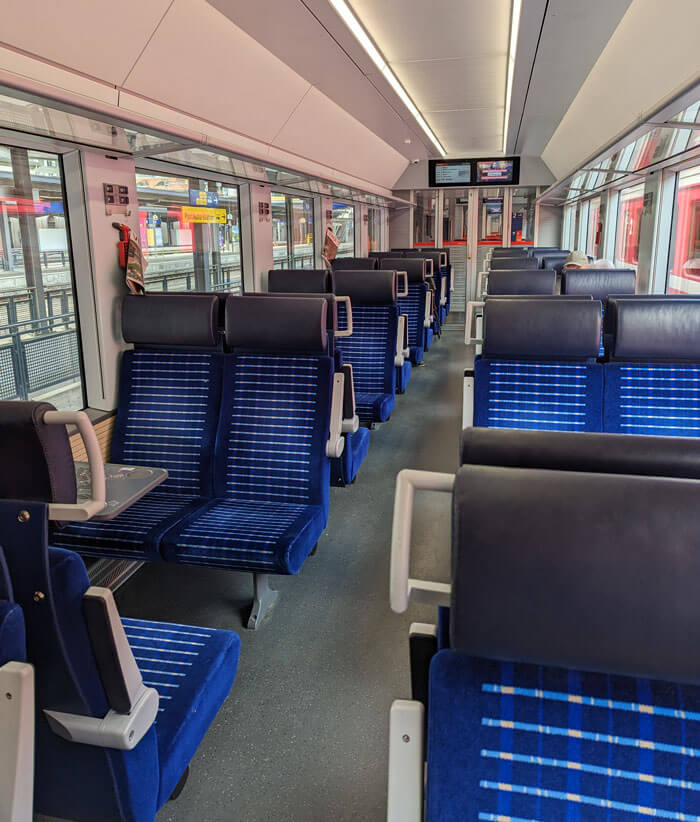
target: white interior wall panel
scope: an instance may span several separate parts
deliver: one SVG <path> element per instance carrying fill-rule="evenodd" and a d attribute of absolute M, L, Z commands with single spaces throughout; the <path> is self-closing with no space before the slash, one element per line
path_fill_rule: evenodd
<path fill-rule="evenodd" d="M 597 147 L 602 147 L 635 124 L 646 120 L 653 110 L 698 79 L 700 72 L 697 37 L 699 0 L 634 0 L 611 37 L 548 143 L 542 157 L 558 179 L 576 170 Z"/>

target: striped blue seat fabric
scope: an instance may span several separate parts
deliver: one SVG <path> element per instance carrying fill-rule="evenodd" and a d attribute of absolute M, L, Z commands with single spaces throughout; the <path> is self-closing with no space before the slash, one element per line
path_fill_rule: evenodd
<path fill-rule="evenodd" d="M 426 819 L 430 822 L 481 820 L 488 822 L 611 822 L 650 818 L 700 822 L 700 687 L 533 665 L 490 661 L 443 649 L 431 664 Z"/>
<path fill-rule="evenodd" d="M 411 360 L 413 364 L 417 365 L 423 360 L 424 346 L 424 333 L 425 303 L 428 293 L 428 287 L 425 283 L 415 282 L 408 282 L 408 296 L 397 299 L 400 313 L 407 315 L 408 336 Z"/>
<path fill-rule="evenodd" d="M 476 359 L 475 367 L 474 426 L 499 428 L 574 431 L 602 431 L 603 368 L 600 364 L 585 362 L 520 361 Z"/>
<path fill-rule="evenodd" d="M 215 498 L 173 528 L 163 539 L 163 554 L 168 561 L 262 572 L 296 573 L 316 543 L 327 523 L 329 508 L 329 462 L 325 454 L 328 430 L 333 359 L 324 355 L 285 355 L 243 350 L 226 357 L 221 413 L 215 458 Z"/>
<path fill-rule="evenodd" d="M 694 437 L 700 436 L 700 364 L 686 363 L 626 363 L 612 362 L 605 365 L 604 428 L 606 432 L 655 435 Z"/>
<path fill-rule="evenodd" d="M 160 467 L 168 469 L 168 480 L 112 521 L 71 523 L 54 531 L 52 544 L 89 555 L 155 561 L 161 559 L 159 548 L 161 538 L 180 518 L 194 510 L 213 492 L 212 455 L 220 399 L 223 355 L 217 353 L 135 350 L 123 354 L 119 405 L 111 449 L 111 462 L 135 465 Z"/>
<path fill-rule="evenodd" d="M 381 305 L 353 305 L 353 333 L 350 337 L 337 339 L 336 346 L 342 353 L 343 361 L 353 366 L 357 413 L 361 423 L 385 422 L 393 411 L 395 397 L 396 383 L 394 359 L 395 355 L 398 318 L 398 307 L 394 304 Z M 339 316 L 344 310 L 344 306 L 339 306 Z"/>

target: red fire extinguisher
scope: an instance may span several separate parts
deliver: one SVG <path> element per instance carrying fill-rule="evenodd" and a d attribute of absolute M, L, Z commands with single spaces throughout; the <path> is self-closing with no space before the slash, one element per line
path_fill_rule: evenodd
<path fill-rule="evenodd" d="M 126 271 L 129 244 L 131 231 L 130 227 L 124 224 L 113 222 L 112 226 L 119 231 L 120 237 L 118 244 L 119 262 L 122 269 Z"/>

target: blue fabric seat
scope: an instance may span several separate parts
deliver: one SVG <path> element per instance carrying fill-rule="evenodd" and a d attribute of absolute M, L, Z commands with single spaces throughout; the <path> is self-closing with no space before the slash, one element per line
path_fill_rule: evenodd
<path fill-rule="evenodd" d="M 660 297 L 656 299 L 615 299 L 608 308 L 614 328 L 611 342 L 610 361 L 605 364 L 604 431 L 614 433 L 693 437 L 700 437 L 700 348 L 698 342 L 700 331 L 700 304 L 694 300 L 671 297 Z"/>
<path fill-rule="evenodd" d="M 370 430 L 365 427 L 360 427 L 356 432 L 345 434 L 345 445 L 343 453 L 339 458 L 332 460 L 331 467 L 331 482 L 336 485 L 346 485 L 353 482 L 361 465 L 368 453 L 370 442 Z"/>
<path fill-rule="evenodd" d="M 430 297 L 429 287 L 425 280 L 427 267 L 422 259 L 412 258 L 387 257 L 380 260 L 380 268 L 389 270 L 393 269 L 406 271 L 408 283 L 408 295 L 404 297 L 398 297 L 397 302 L 400 313 L 406 315 L 410 358 L 413 365 L 419 365 L 423 359 L 425 347 L 425 322 L 426 302 Z"/>
<path fill-rule="evenodd" d="M 410 360 L 404 360 L 401 366 L 396 366 L 396 389 L 398 393 L 404 393 L 410 381 L 412 370 L 412 365 Z"/>
<path fill-rule="evenodd" d="M 76 550 L 85 555 L 136 560 L 158 561 L 162 559 L 160 544 L 165 533 L 182 518 L 198 508 L 213 492 L 213 470 L 212 459 L 219 409 L 224 355 L 216 350 L 215 327 L 212 323 L 194 342 L 203 347 L 207 342 L 212 350 L 185 350 L 170 341 L 166 350 L 149 346 L 153 342 L 163 344 L 153 328 L 142 327 L 128 336 L 139 348 L 122 354 L 119 402 L 111 449 L 111 461 L 115 463 L 160 467 L 168 470 L 168 479 L 153 492 L 113 520 L 70 523 L 54 530 L 52 541 L 55 546 Z M 190 322 L 201 316 L 203 324 L 218 308 L 217 297 L 179 295 L 167 298 L 170 303 L 152 309 L 165 312 L 172 310 L 172 299 L 177 300 L 177 310 L 189 312 Z M 123 312 L 124 322 L 129 323 L 132 310 L 141 310 L 141 306 L 126 298 Z"/>
<path fill-rule="evenodd" d="M 233 353 L 226 355 L 220 417 L 215 453 L 215 497 L 171 529 L 163 538 L 162 551 L 167 561 L 265 573 L 296 574 L 322 533 L 328 520 L 330 471 L 325 449 L 328 436 L 332 377 L 335 368 L 333 359 L 327 355 L 326 300 L 301 298 L 246 297 L 229 297 L 226 306 L 226 340 Z M 295 341 L 292 323 L 299 324 L 298 334 L 316 344 L 315 352 Z M 266 326 L 267 311 L 280 312 L 277 324 L 278 337 Z M 264 347 L 279 341 L 282 351 L 269 351 Z M 288 328 L 282 328 L 282 317 L 287 318 Z"/>
<path fill-rule="evenodd" d="M 338 270 L 335 274 L 336 296 L 349 296 L 352 302 L 353 324 L 353 336 L 336 340 L 336 347 L 342 353 L 343 361 L 353 365 L 357 413 L 361 423 L 368 425 L 373 423 L 386 421 L 393 411 L 396 391 L 395 357 L 398 327 L 398 309 L 396 303 L 395 271 L 345 272 Z M 341 328 L 343 307 L 339 306 L 339 324 Z"/>
<path fill-rule="evenodd" d="M 636 818 L 696 819 L 700 814 L 700 689 L 696 686 L 535 665 L 487 660 L 444 649 L 432 659 L 430 674 L 430 690 L 426 818 L 431 822 L 474 819 L 601 820 Z"/>
<path fill-rule="evenodd" d="M 21 608 L 16 603 L 0 598 L 0 667 L 11 661 L 21 662 L 25 660 L 26 656 L 24 620 Z"/>
<path fill-rule="evenodd" d="M 542 300 L 492 299 L 485 306 L 483 355 L 474 362 L 474 425 L 487 427 L 574 431 L 602 431 L 603 366 L 595 362 L 600 346 L 601 306 L 597 301 L 577 300 L 568 301 Z"/>

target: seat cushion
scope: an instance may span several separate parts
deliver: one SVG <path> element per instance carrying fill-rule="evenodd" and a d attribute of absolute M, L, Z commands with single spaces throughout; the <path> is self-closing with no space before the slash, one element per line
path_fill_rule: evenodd
<path fill-rule="evenodd" d="M 336 486 L 345 486 L 353 481 L 362 463 L 368 452 L 370 440 L 370 432 L 368 428 L 360 427 L 356 432 L 346 434 L 344 450 L 342 456 L 331 461 L 331 483 Z"/>
<path fill-rule="evenodd" d="M 4 600 L 0 600 L 0 667 L 11 661 L 22 662 L 26 658 L 25 635 L 25 628 L 22 610 L 17 604 Z"/>
<path fill-rule="evenodd" d="M 604 365 L 605 379 L 604 428 L 605 432 L 636 434 L 692 437 L 700 437 L 700 365 L 692 363 L 614 363 Z"/>
<path fill-rule="evenodd" d="M 268 573 L 295 574 L 316 544 L 327 524 L 327 511 L 321 506 L 287 503 L 255 501 L 241 501 L 218 498 L 207 503 L 168 532 L 163 539 L 163 556 L 166 561 L 205 566 Z"/>
<path fill-rule="evenodd" d="M 155 723 L 160 773 L 159 808 L 168 800 L 221 706 L 229 694 L 235 678 L 240 652 L 240 639 L 237 634 L 229 631 L 131 619 L 123 619 L 124 628 L 145 684 L 158 690 L 160 697 L 159 712 Z"/>
<path fill-rule="evenodd" d="M 393 410 L 395 402 L 395 396 L 391 394 L 356 393 L 356 411 L 359 418 L 360 422 L 366 424 L 376 422 L 383 422 L 387 420 L 391 414 Z"/>
<path fill-rule="evenodd" d="M 427 818 L 430 822 L 465 820 L 521 820 L 601 822 L 649 817 L 682 820 L 700 819 L 700 688 L 657 681 L 479 659 L 449 650 L 440 651 L 431 662 L 428 729 Z"/>
<path fill-rule="evenodd" d="M 397 380 L 397 391 L 400 393 L 404 393 L 410 380 L 412 367 L 410 360 L 405 360 L 401 366 L 397 366 L 396 370 Z"/>
<path fill-rule="evenodd" d="M 474 425 L 484 427 L 571 431 L 602 431 L 602 366 L 596 363 L 568 361 L 522 361 L 487 359 L 476 359 L 475 366 Z"/>
<path fill-rule="evenodd" d="M 418 365 L 422 362 L 424 354 L 424 346 L 412 346 L 410 349 L 410 358 L 413 365 Z"/>
<path fill-rule="evenodd" d="M 68 523 L 65 527 L 54 527 L 51 542 L 55 546 L 74 550 L 85 555 L 102 557 L 149 561 L 160 561 L 162 557 L 160 546 L 162 536 L 185 516 L 199 509 L 206 500 L 202 498 L 161 492 L 157 490 L 150 493 L 112 520 Z"/>
<path fill-rule="evenodd" d="M 434 336 L 432 328 L 424 328 L 424 350 L 429 350 L 432 344 Z"/>

